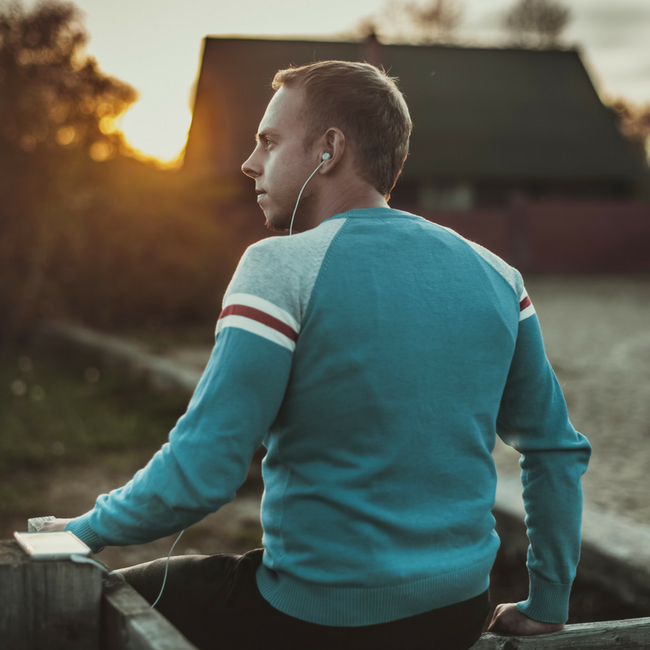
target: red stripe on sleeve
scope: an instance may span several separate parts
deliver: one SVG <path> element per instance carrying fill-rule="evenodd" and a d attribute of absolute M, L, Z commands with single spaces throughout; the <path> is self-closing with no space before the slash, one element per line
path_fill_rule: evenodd
<path fill-rule="evenodd" d="M 272 328 L 281 333 L 291 340 L 296 341 L 298 337 L 298 333 L 287 324 L 261 310 L 248 306 L 235 304 L 226 307 L 219 315 L 219 319 L 232 315 L 236 315 L 246 317 Z"/>
<path fill-rule="evenodd" d="M 531 305 L 531 301 L 529 297 L 527 295 L 520 303 L 520 311 L 522 311 Z"/>

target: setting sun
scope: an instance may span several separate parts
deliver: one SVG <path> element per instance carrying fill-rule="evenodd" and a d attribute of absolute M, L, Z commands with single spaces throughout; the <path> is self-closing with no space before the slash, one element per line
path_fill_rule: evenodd
<path fill-rule="evenodd" d="M 148 102 L 144 99 L 135 104 L 120 120 L 116 121 L 116 125 L 123 133 L 128 143 L 135 149 L 146 156 L 156 158 L 160 163 L 172 164 L 177 160 L 185 145 L 192 117 L 190 109 L 186 107 L 176 107 L 167 105 L 164 109 L 159 103 Z"/>

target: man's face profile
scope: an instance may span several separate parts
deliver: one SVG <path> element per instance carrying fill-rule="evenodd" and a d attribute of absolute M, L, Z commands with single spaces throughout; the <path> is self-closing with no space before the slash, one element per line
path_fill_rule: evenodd
<path fill-rule="evenodd" d="M 273 230 L 287 230 L 302 185 L 318 163 L 316 154 L 307 153 L 304 149 L 304 128 L 300 115 L 303 102 L 302 90 L 282 86 L 272 98 L 261 121 L 256 135 L 257 145 L 249 158 L 242 166 L 242 172 L 256 181 L 255 187 L 258 203 L 265 214 L 267 226 Z M 306 190 L 301 199 L 301 210 L 309 201 L 309 192 Z"/>

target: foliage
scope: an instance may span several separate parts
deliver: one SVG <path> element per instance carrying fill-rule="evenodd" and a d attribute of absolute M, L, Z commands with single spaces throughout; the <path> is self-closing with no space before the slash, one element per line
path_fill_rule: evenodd
<path fill-rule="evenodd" d="M 643 106 L 631 103 L 621 98 L 608 101 L 609 108 L 614 112 L 619 128 L 630 142 L 634 151 L 638 156 L 645 168 L 645 172 L 640 180 L 638 197 L 646 201 L 650 199 L 650 103 Z"/>
<path fill-rule="evenodd" d="M 85 54 L 84 49 L 88 36 L 80 22 L 80 11 L 71 3 L 45 2 L 26 12 L 17 2 L 10 5 L 0 14 L 0 81 L 2 88 L 0 95 L 0 133 L 5 151 L 15 149 L 27 153 L 38 151 L 58 153 L 58 148 L 86 148 L 95 160 L 103 160 L 126 148 L 113 122 L 137 98 L 133 87 L 101 73 L 95 59 Z"/>
<path fill-rule="evenodd" d="M 11 469 L 38 469 L 55 464 L 85 461 L 90 453 L 158 448 L 167 439 L 167 435 L 187 406 L 187 396 L 179 394 L 162 397 L 135 387 L 117 376 L 102 376 L 97 369 L 69 366 L 41 357 L 36 358 L 14 349 L 0 355 L 0 420 L 2 431 L 0 442 L 0 471 L 5 472 Z"/>
<path fill-rule="evenodd" d="M 387 42 L 405 42 L 414 44 L 457 43 L 462 42 L 459 33 L 463 16 L 463 7 L 458 0 L 425 0 L 421 3 L 411 1 L 387 0 L 386 4 L 374 15 L 364 18 L 349 32 L 344 35 L 350 38 L 366 38 L 372 34 Z M 514 46 L 537 48 L 552 48 L 560 45 L 560 39 L 571 19 L 571 10 L 558 0 L 516 0 L 514 5 L 502 15 L 500 22 L 502 28 L 508 32 L 510 41 Z"/>
<path fill-rule="evenodd" d="M 644 156 L 649 163 L 650 161 L 650 103 L 643 106 L 635 105 L 621 98 L 611 100 L 610 106 L 615 113 L 621 130 Z"/>
<path fill-rule="evenodd" d="M 571 18 L 571 10 L 556 0 L 517 0 L 515 4 L 506 12 L 503 18 L 503 26 L 509 33 L 513 44 L 524 47 L 543 48 L 557 47 L 562 33 L 566 28 Z"/>
<path fill-rule="evenodd" d="M 127 85 L 104 76 L 94 61 L 82 53 L 88 37 L 79 22 L 79 12 L 73 5 L 51 2 L 39 4 L 31 12 L 14 2 L 0 12 L 0 195 L 3 207 L 0 225 L 0 268 L 3 280 L 0 298 L 10 316 L 0 326 L 5 334 L 24 324 L 30 317 L 27 306 L 32 298 L 39 299 L 54 240 L 53 233 L 62 224 L 56 223 L 62 211 L 61 190 L 90 152 L 102 159 L 119 143 L 119 136 L 102 132 L 102 120 L 118 114 L 135 99 L 135 92 Z"/>
<path fill-rule="evenodd" d="M 70 319 L 109 329 L 181 324 L 217 318 L 219 300 L 245 242 L 238 229 L 219 217 L 229 208 L 217 208 L 231 198 L 227 188 L 206 184 L 203 179 L 179 172 L 167 171 L 133 158 L 114 120 L 137 98 L 133 88 L 102 73 L 94 60 L 83 52 L 88 38 L 74 5 L 49 0 L 28 11 L 15 3 L 0 9 L 0 240 L 0 344 L 19 338 L 33 322 L 46 318 Z"/>
<path fill-rule="evenodd" d="M 421 6 L 413 2 L 407 3 L 405 10 L 410 19 L 414 29 L 420 40 L 424 42 L 433 42 L 450 40 L 454 31 L 460 26 L 462 15 L 462 9 L 451 0 L 434 0 Z"/>
<path fill-rule="evenodd" d="M 414 2 L 399 3 L 394 0 L 391 0 L 374 16 L 363 19 L 357 26 L 352 35 L 363 38 L 371 34 L 377 35 L 383 40 L 408 42 L 422 44 L 441 42 L 453 42 L 456 38 L 456 32 L 462 21 L 462 6 L 455 0 L 429 0 L 421 4 Z"/>
<path fill-rule="evenodd" d="M 161 327 L 216 320 L 220 297 L 242 251 L 211 206 L 225 198 L 225 191 L 189 176 L 162 170 L 129 158 L 118 158 L 102 163 L 91 163 L 75 181 L 75 188 L 63 189 L 58 214 L 53 215 L 48 232 L 48 257 L 41 260 L 40 292 L 22 298 L 29 301 L 26 309 L 36 318 L 63 318 L 114 331 L 143 327 L 154 332 Z"/>

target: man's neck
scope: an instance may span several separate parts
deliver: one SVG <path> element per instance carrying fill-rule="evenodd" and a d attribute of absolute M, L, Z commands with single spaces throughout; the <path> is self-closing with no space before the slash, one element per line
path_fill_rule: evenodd
<path fill-rule="evenodd" d="M 307 228 L 313 228 L 332 216 L 356 209 L 387 208 L 389 207 L 384 197 L 378 191 L 370 186 L 353 188 L 351 187 L 343 188 L 338 192 L 331 192 L 326 195 L 320 203 L 317 210 L 314 210 L 313 216 Z"/>

